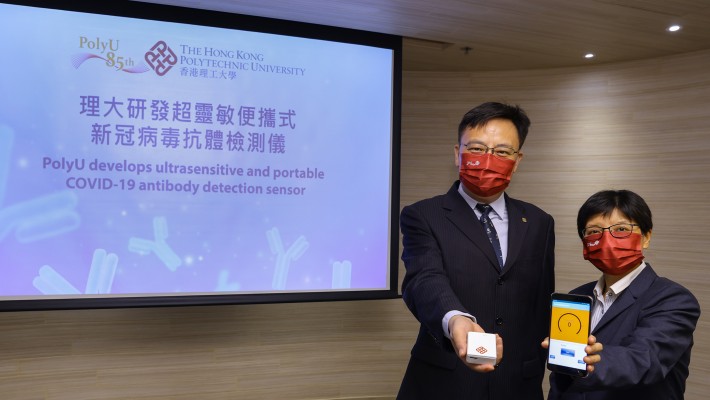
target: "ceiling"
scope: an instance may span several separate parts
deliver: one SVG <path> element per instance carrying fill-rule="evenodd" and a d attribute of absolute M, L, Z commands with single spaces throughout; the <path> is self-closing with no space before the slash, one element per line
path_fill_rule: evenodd
<path fill-rule="evenodd" d="M 710 0 L 198 0 L 153 0 L 148 2 L 228 12 L 379 32 L 403 36 L 403 69 L 409 71 L 490 71 L 566 67 L 644 59 L 710 49 Z M 678 32 L 667 32 L 666 27 L 679 23 L 682 27 Z M 595 58 L 584 58 L 585 53 L 595 53 Z"/>

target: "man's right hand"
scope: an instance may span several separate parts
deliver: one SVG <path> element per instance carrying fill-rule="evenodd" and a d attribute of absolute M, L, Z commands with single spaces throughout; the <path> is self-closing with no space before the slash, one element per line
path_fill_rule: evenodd
<path fill-rule="evenodd" d="M 466 361 L 468 332 L 475 332 L 486 333 L 476 322 L 467 317 L 462 315 L 456 315 L 449 320 L 449 330 L 452 344 L 459 358 L 467 366 L 474 371 L 481 373 L 491 372 L 495 370 L 495 366 L 486 364 L 471 364 Z M 503 342 L 501 337 L 496 334 L 496 351 L 497 353 L 496 366 L 501 362 L 503 354 Z"/>

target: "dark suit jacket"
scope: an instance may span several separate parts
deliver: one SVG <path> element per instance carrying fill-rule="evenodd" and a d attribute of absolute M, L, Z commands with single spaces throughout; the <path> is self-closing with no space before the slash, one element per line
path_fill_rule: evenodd
<path fill-rule="evenodd" d="M 628 399 L 659 400 L 683 399 L 693 340 L 693 334 L 700 312 L 699 304 L 693 295 L 685 288 L 665 278 L 659 277 L 649 264 L 612 305 L 592 332 L 604 347 L 601 362 L 595 365 L 595 371 L 584 379 L 573 379 L 561 374 L 551 374 L 549 400 L 599 400 Z M 591 282 L 572 291 L 579 294 L 592 295 L 596 282 Z"/>
<path fill-rule="evenodd" d="M 402 286 L 403 299 L 421 325 L 397 399 L 455 400 L 460 399 L 539 400 L 543 398 L 541 386 L 546 356 L 539 343 L 549 334 L 550 295 L 554 290 L 554 222 L 551 216 L 531 204 L 505 196 L 509 219 L 508 252 L 505 265 L 501 273 L 494 251 L 475 213 L 457 191 L 457 181 L 447 194 L 420 201 L 403 209 L 400 218 L 403 237 L 403 260 L 407 271 Z M 471 313 L 486 332 L 497 333 L 504 339 L 503 361 L 494 372 L 483 374 L 473 372 L 456 356 L 449 339 L 444 336 L 441 319 L 451 309 Z"/>

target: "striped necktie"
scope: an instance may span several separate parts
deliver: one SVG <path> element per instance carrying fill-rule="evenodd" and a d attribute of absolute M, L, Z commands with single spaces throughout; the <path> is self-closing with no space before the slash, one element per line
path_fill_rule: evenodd
<path fill-rule="evenodd" d="M 481 212 L 480 222 L 483 226 L 485 231 L 494 250 L 498 259 L 499 265 L 502 268 L 504 264 L 502 256 L 502 252 L 497 232 L 493 224 L 490 220 L 488 215 L 492 208 L 489 204 L 478 203 L 475 208 Z"/>

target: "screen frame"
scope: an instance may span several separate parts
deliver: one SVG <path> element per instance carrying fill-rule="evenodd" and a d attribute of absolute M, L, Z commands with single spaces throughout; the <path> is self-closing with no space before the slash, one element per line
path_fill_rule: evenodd
<path fill-rule="evenodd" d="M 355 44 L 389 49 L 393 51 L 392 121 L 391 134 L 390 178 L 388 287 L 383 289 L 318 291 L 297 291 L 244 293 L 190 294 L 179 295 L 167 294 L 106 296 L 88 295 L 84 297 L 60 298 L 49 296 L 45 298 L 0 300 L 0 312 L 84 309 L 158 307 L 251 304 L 338 301 L 392 299 L 401 297 L 398 291 L 399 249 L 400 165 L 402 82 L 402 36 L 262 17 L 126 0 L 114 0 L 109 2 L 85 0 L 63 1 L 36 0 L 32 1 L 2 1 L 6 4 L 158 21 L 238 30 Z"/>
<path fill-rule="evenodd" d="M 547 362 L 546 362 L 548 370 L 555 372 L 578 377 L 585 377 L 588 375 L 587 364 L 585 364 L 584 369 L 572 368 L 550 362 L 549 350 L 551 346 L 552 336 L 552 330 L 554 325 L 552 315 L 553 305 L 555 301 L 559 301 L 579 304 L 584 305 L 589 307 L 589 319 L 587 322 L 587 338 L 591 333 L 591 315 L 593 303 L 592 297 L 586 295 L 558 293 L 551 293 L 550 305 L 551 315 L 549 326 L 550 328 L 548 337 L 550 342 L 548 349 Z"/>

